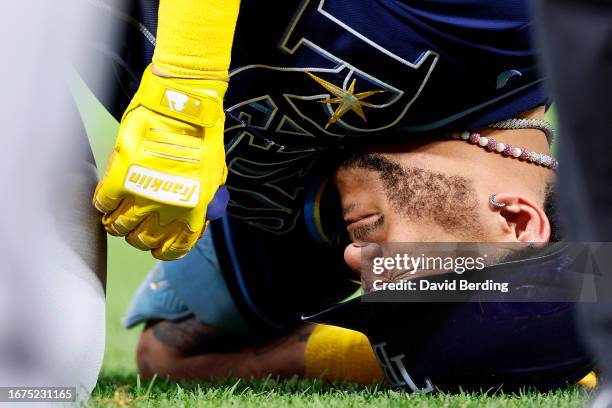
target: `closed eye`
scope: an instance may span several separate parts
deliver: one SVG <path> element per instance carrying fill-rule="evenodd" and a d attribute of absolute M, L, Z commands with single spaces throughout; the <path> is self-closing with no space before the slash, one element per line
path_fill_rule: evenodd
<path fill-rule="evenodd" d="M 353 223 L 357 226 L 352 226 L 352 224 L 347 227 L 351 240 L 356 242 L 363 241 L 368 241 L 367 237 L 369 237 L 375 232 L 383 228 L 384 222 L 384 215 L 380 214 L 374 221 L 365 224 L 359 223 Z"/>

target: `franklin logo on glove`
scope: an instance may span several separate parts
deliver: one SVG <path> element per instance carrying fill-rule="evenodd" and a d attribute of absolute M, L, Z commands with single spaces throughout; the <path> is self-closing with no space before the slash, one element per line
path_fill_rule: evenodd
<path fill-rule="evenodd" d="M 129 191 L 162 203 L 170 204 L 188 207 L 195 207 L 198 202 L 200 184 L 199 180 L 190 179 L 185 177 L 164 173 L 134 165 L 130 167 L 125 183 L 125 188 Z"/>

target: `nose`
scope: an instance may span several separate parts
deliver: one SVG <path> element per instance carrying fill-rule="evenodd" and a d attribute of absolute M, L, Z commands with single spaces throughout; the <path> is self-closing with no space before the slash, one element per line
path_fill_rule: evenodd
<path fill-rule="evenodd" d="M 344 259 L 349 268 L 357 274 L 361 276 L 361 269 L 362 265 L 371 265 L 374 258 L 382 255 L 382 249 L 380 245 L 373 243 L 351 243 L 345 248 L 344 255 Z"/>

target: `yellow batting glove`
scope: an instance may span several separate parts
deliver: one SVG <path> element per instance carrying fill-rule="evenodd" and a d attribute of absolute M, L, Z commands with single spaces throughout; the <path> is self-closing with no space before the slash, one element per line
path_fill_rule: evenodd
<path fill-rule="evenodd" d="M 145 72 L 138 90 L 123 116 L 120 126 L 115 148 L 110 158 L 105 175 L 96 188 L 93 204 L 103 215 L 102 222 L 107 232 L 115 236 L 124 236 L 131 245 L 142 250 L 151 250 L 154 257 L 163 260 L 177 259 L 185 255 L 195 244 L 212 218 L 218 218 L 225 209 L 228 197 L 224 186 L 227 174 L 223 137 L 225 117 L 222 104 L 228 83 L 220 80 L 167 78 L 155 75 L 149 66 Z"/>

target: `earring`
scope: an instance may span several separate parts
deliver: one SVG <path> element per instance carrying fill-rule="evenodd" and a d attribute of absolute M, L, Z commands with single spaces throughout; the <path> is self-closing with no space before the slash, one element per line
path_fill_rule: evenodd
<path fill-rule="evenodd" d="M 498 202 L 497 203 L 496 196 L 498 194 L 494 193 L 489 197 L 489 203 L 494 207 L 498 209 L 503 208 L 506 206 L 506 203 L 502 203 Z"/>

